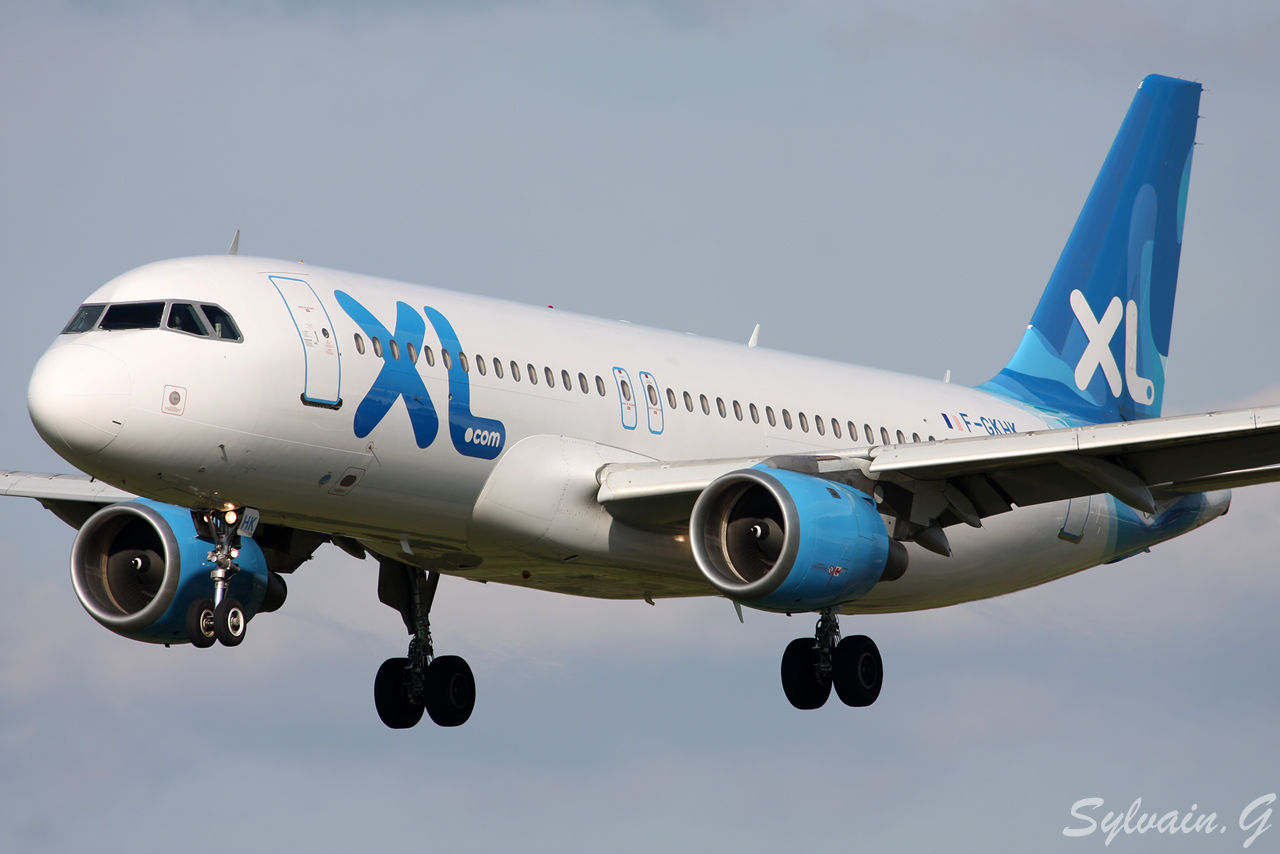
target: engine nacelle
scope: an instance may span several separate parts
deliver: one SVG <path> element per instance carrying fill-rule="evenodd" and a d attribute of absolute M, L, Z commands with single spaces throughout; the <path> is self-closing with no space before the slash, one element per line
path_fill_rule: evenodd
<path fill-rule="evenodd" d="M 700 570 L 717 590 L 734 600 L 760 609 L 784 612 L 812 611 L 852 601 L 866 594 L 883 577 L 898 578 L 906 568 L 906 548 L 891 539 L 871 497 L 843 484 L 795 472 L 759 466 L 725 474 L 705 488 L 694 505 L 690 526 L 691 546 Z"/>
<path fill-rule="evenodd" d="M 114 632 L 132 639 L 158 643 L 187 643 L 186 612 L 192 601 L 214 597 L 214 584 L 209 574 L 214 565 L 206 559 L 215 543 L 199 530 L 191 510 L 144 499 L 106 506 L 83 524 L 72 547 L 71 568 L 73 586 L 82 605 L 97 621 Z M 251 539 L 243 537 L 235 560 L 241 571 L 231 578 L 228 594 L 239 600 L 250 618 L 262 608 L 270 586 L 276 592 L 262 549 Z"/>

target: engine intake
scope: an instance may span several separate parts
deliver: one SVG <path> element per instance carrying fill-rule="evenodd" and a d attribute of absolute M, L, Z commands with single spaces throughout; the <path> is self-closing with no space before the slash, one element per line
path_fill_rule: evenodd
<path fill-rule="evenodd" d="M 906 548 L 891 539 L 871 497 L 846 485 L 803 474 L 761 466 L 726 474 L 705 488 L 694 505 L 690 525 L 691 546 L 699 568 L 714 587 L 733 600 L 762 609 L 788 612 L 815 610 L 851 601 L 865 594 L 883 577 L 898 578 L 906 568 Z"/>
<path fill-rule="evenodd" d="M 186 642 L 185 611 L 193 600 L 213 597 L 212 564 L 205 560 L 214 543 L 202 537 L 190 510 L 143 499 L 106 506 L 88 519 L 81 528 L 72 547 L 71 570 L 73 585 L 83 607 L 102 625 L 122 636 L 160 643 Z M 242 570 L 232 578 L 229 594 L 240 600 L 249 616 L 263 609 L 272 578 L 260 548 L 251 539 L 243 538 L 236 561 Z M 281 584 L 272 599 L 265 603 L 269 606 L 284 600 Z"/>

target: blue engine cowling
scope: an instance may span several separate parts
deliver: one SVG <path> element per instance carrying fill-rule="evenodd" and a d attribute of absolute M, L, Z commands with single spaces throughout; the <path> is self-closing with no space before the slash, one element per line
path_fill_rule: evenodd
<path fill-rule="evenodd" d="M 72 583 L 83 607 L 103 626 L 130 639 L 159 643 L 187 643 L 185 620 L 190 602 L 213 597 L 212 564 L 206 557 L 215 544 L 200 532 L 190 510 L 145 499 L 105 506 L 86 521 L 73 544 L 71 562 Z M 262 609 L 271 575 L 261 549 L 253 540 L 243 536 L 235 562 L 241 570 L 231 578 L 228 595 L 240 600 L 249 618 Z"/>
<path fill-rule="evenodd" d="M 843 484 L 796 472 L 759 466 L 725 474 L 705 488 L 694 505 L 690 526 L 691 545 L 697 564 L 710 583 L 729 598 L 759 609 L 786 612 L 812 611 L 852 601 L 866 594 L 883 576 L 897 578 L 906 569 L 906 548 L 891 539 L 871 497 Z"/>

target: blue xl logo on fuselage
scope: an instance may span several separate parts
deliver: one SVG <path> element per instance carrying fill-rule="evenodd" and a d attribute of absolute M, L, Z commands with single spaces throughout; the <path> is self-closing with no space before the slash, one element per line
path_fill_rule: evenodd
<path fill-rule="evenodd" d="M 469 376 L 461 364 L 463 357 L 460 343 L 449 321 L 438 311 L 428 306 L 423 309 L 436 332 L 442 348 L 453 353 L 455 357 L 448 367 L 448 373 L 450 394 L 448 409 L 450 433 L 454 446 L 460 454 L 485 459 L 495 459 L 501 451 L 505 442 L 505 429 L 500 421 L 476 416 L 471 413 L 469 395 Z"/>
<path fill-rule="evenodd" d="M 426 449 L 437 437 L 439 423 L 437 413 L 413 359 L 399 359 L 399 348 L 421 352 L 426 326 L 423 317 L 406 303 L 397 302 L 396 330 L 394 335 L 369 311 L 354 298 L 342 291 L 334 291 L 338 303 L 370 339 L 386 342 L 381 351 L 383 366 L 369 391 L 356 410 L 353 426 L 356 437 L 364 438 L 380 423 L 398 399 L 404 399 L 418 447 Z M 434 308 L 423 307 L 439 339 L 448 371 L 449 391 L 448 419 L 451 439 L 456 450 L 463 455 L 483 459 L 495 459 L 505 446 L 505 427 L 500 421 L 476 416 L 471 413 L 468 371 L 463 369 L 461 345 L 449 321 Z M 396 348 L 390 347 L 393 340 L 400 345 Z"/>

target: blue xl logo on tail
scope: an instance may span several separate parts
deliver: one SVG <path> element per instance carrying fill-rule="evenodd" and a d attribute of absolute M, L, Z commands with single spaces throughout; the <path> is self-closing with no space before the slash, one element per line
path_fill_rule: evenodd
<path fill-rule="evenodd" d="M 1059 414 L 1066 422 L 1100 423 L 1160 416 L 1201 86 L 1196 83 L 1153 75 L 1143 79 L 1022 339 L 1009 363 L 982 388 Z"/>
<path fill-rule="evenodd" d="M 421 352 L 426 326 L 422 316 L 406 303 L 397 302 L 396 330 L 394 335 L 367 309 L 347 293 L 335 290 L 335 296 L 340 305 L 370 339 L 379 341 L 384 364 L 370 390 L 357 408 L 353 425 L 356 436 L 362 438 L 370 434 L 400 398 L 404 400 L 418 447 L 425 449 L 435 440 L 439 425 L 438 415 L 413 358 L 400 358 L 400 351 Z M 448 419 L 451 439 L 456 450 L 463 455 L 483 459 L 495 459 L 505 446 L 505 427 L 500 421 L 471 414 L 469 376 L 462 364 L 465 356 L 452 325 L 440 312 L 430 307 L 423 307 L 440 341 L 443 359 L 448 370 L 449 392 Z"/>

